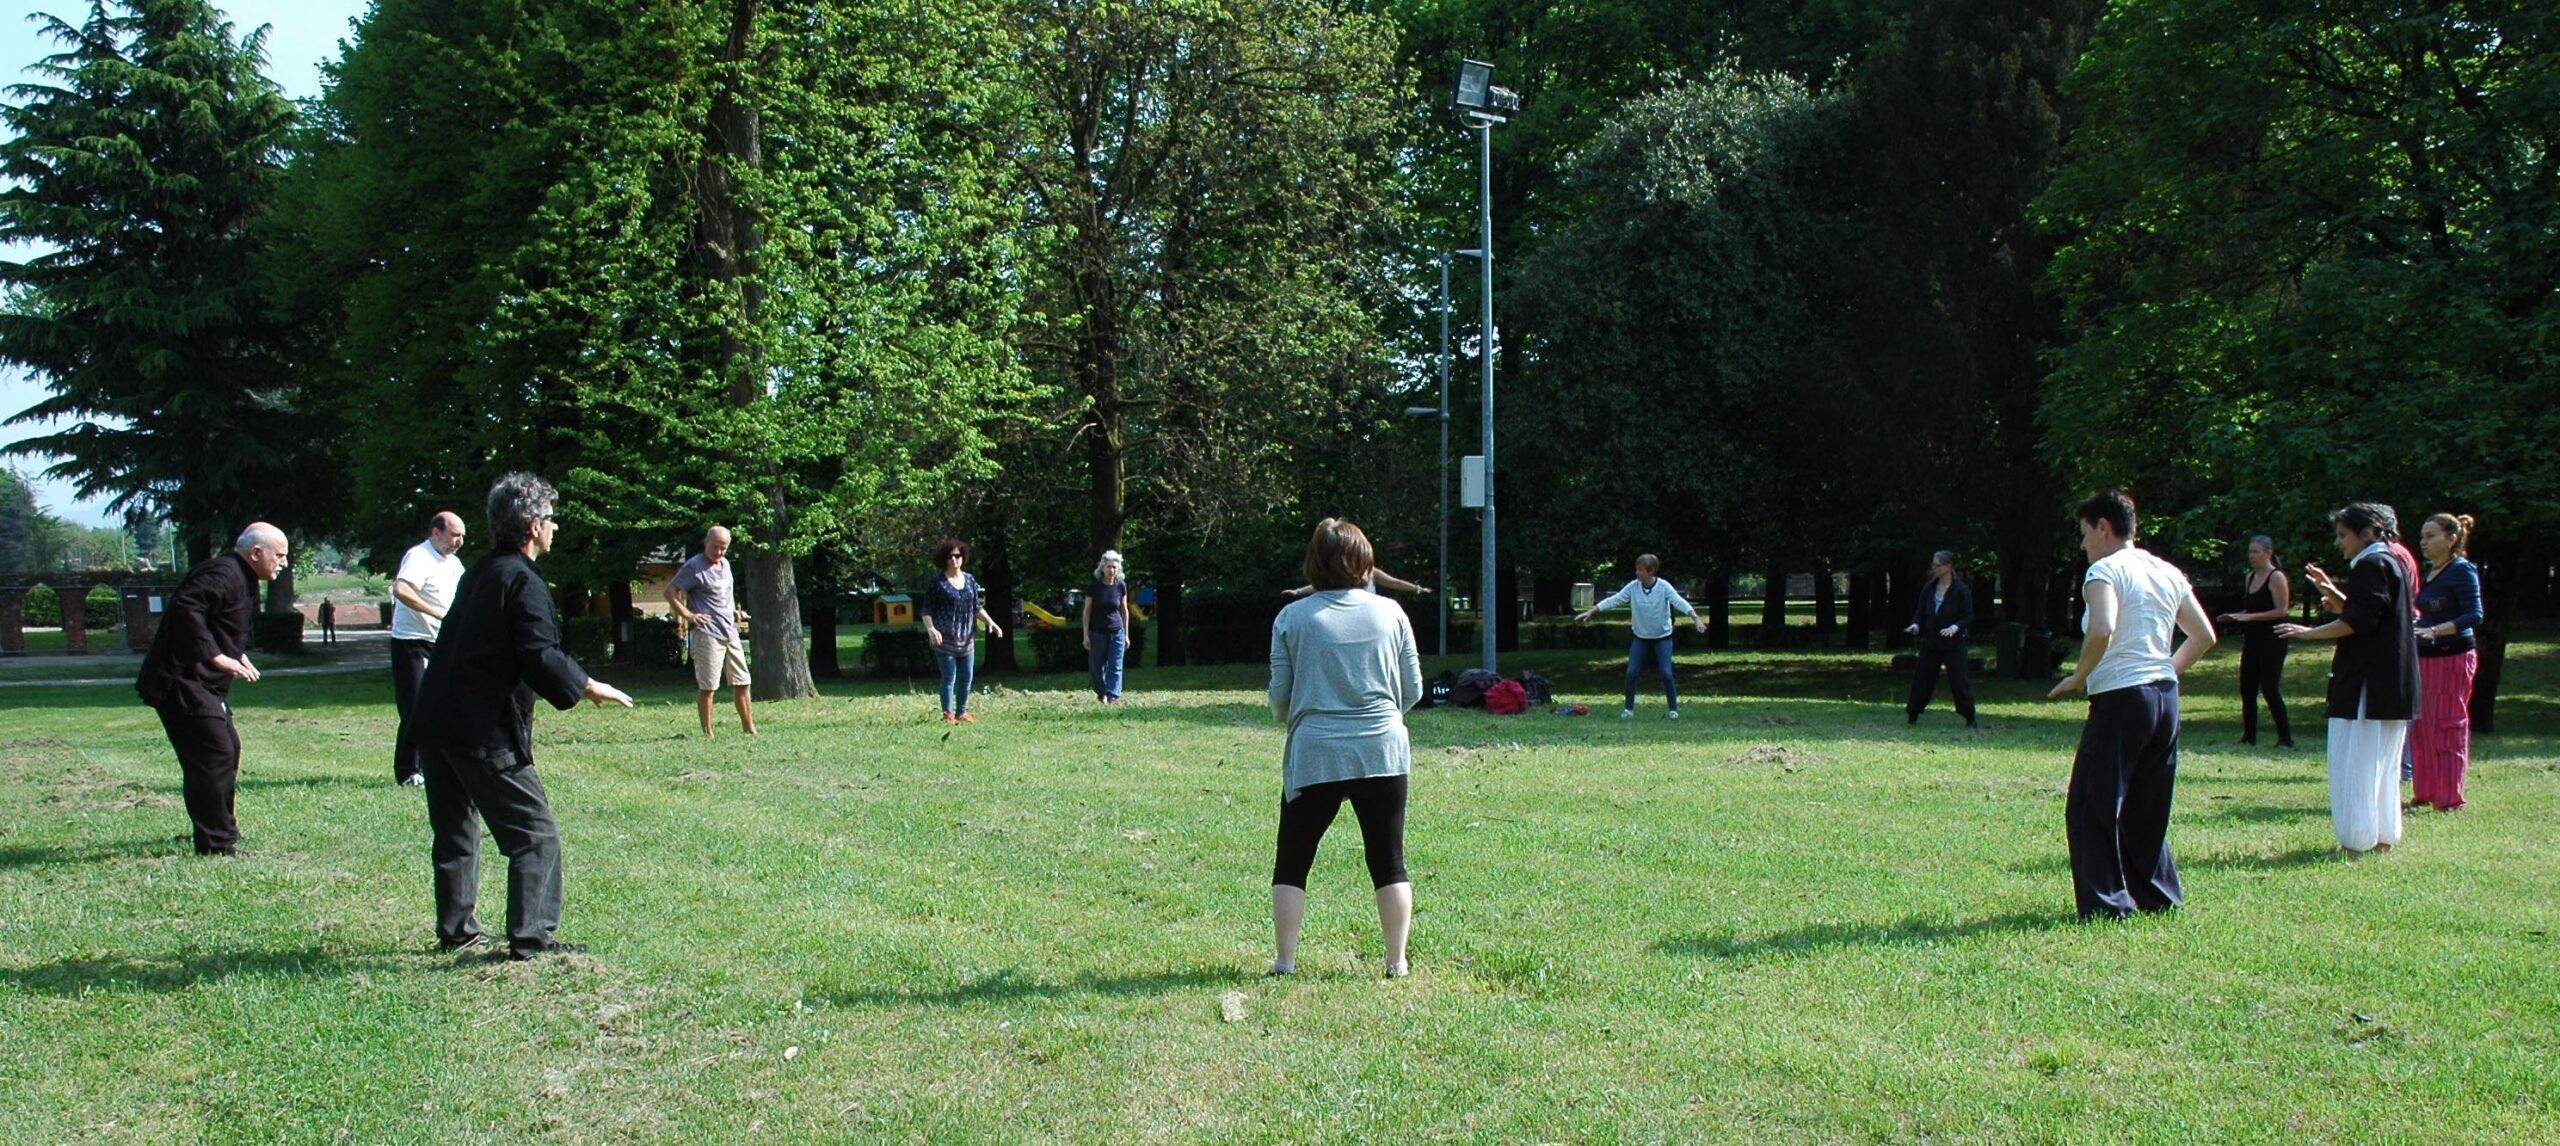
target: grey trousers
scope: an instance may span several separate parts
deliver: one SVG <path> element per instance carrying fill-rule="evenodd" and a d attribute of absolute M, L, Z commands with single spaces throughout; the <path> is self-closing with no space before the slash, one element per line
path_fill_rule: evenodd
<path fill-rule="evenodd" d="M 481 933 L 475 916 L 482 821 L 508 861 L 507 937 L 511 951 L 530 954 L 551 947 L 562 907 L 561 839 L 531 758 L 502 748 L 492 751 L 455 750 L 429 742 L 419 744 L 432 836 L 438 940 L 447 946 L 458 945 Z"/>

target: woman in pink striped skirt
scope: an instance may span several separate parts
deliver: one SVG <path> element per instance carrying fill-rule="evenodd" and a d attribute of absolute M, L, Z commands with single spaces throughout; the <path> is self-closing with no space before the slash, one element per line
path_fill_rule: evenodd
<path fill-rule="evenodd" d="M 2423 522 L 2419 539 L 2430 570 L 2419 589 L 2417 629 L 2422 708 L 2412 727 L 2413 798 L 2409 806 L 2451 811 L 2466 803 L 2463 787 L 2468 758 L 2470 724 L 2468 710 L 2477 663 L 2475 629 L 2483 620 L 2480 580 L 2475 566 L 2465 556 L 2474 523 L 2472 517 L 2438 513 Z"/>

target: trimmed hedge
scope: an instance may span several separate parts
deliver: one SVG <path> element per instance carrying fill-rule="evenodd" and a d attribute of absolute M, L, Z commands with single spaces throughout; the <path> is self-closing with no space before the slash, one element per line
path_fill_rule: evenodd
<path fill-rule="evenodd" d="M 914 628 L 874 628 L 865 635 L 860 661 L 871 675 L 885 677 L 918 677 L 937 673 L 924 631 Z"/>
<path fill-rule="evenodd" d="M 624 663 L 648 666 L 674 666 L 682 664 L 683 644 L 677 635 L 673 617 L 634 616 L 630 622 L 630 637 L 620 643 L 616 650 L 618 660 Z"/>
<path fill-rule="evenodd" d="M 57 627 L 63 624 L 58 593 L 52 586 L 39 584 L 26 592 L 21 603 L 22 624 L 31 627 Z M 90 630 L 113 629 L 121 623 L 122 603 L 118 591 L 112 586 L 101 584 L 91 588 L 86 597 L 85 623 Z"/>
<path fill-rule="evenodd" d="M 301 654 L 304 650 L 303 634 L 307 618 L 297 611 L 278 613 L 259 611 L 252 614 L 252 646 L 262 651 L 281 654 Z"/>
<path fill-rule="evenodd" d="M 571 657 L 585 664 L 593 664 L 603 662 L 609 655 L 612 631 L 612 620 L 608 617 L 589 615 L 574 615 L 562 621 L 562 644 Z"/>
<path fill-rule="evenodd" d="M 1027 630 L 1034 655 L 1035 671 L 1043 674 L 1087 670 L 1090 664 L 1081 629 L 1032 628 Z M 1133 624 L 1129 630 L 1129 645 L 1124 657 L 1124 667 L 1139 665 L 1145 645 L 1147 625 Z"/>

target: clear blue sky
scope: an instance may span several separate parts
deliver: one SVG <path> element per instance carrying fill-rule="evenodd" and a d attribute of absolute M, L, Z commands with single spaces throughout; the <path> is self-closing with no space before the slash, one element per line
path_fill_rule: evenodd
<path fill-rule="evenodd" d="M 262 25 L 267 27 L 268 72 L 290 98 L 309 100 L 320 93 L 322 63 L 335 59 L 354 22 L 369 8 L 368 0 L 236 0 L 219 5 L 240 34 Z M 41 34 L 37 13 L 50 13 L 76 23 L 88 9 L 87 0 L 61 0 L 20 3 L 0 14 L 0 74 L 9 85 L 34 79 L 23 69 L 59 48 Z M 38 475 L 43 463 L 14 457 L 0 464 L 14 466 L 35 485 L 39 503 L 56 515 L 85 524 L 107 524 L 98 505 L 73 501 L 67 486 Z M 11 367 L 0 366 L 0 420 L 14 415 L 44 397 L 43 385 Z M 48 432 L 50 426 L 0 425 L 0 444 Z"/>

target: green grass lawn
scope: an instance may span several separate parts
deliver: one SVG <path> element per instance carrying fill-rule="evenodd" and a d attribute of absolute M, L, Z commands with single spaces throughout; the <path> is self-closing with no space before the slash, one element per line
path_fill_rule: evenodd
<path fill-rule="evenodd" d="M 839 686 L 827 700 L 761 708 L 762 738 L 694 739 L 688 687 L 672 674 L 640 678 L 641 709 L 542 714 L 542 766 L 567 836 L 567 938 L 592 954 L 520 965 L 433 955 L 423 802 L 388 783 L 388 684 L 365 675 L 279 679 L 241 689 L 243 859 L 190 856 L 174 766 L 153 717 L 121 687 L 0 690 L 0 937 L 0 1140 L 22 1142 L 1359 1141 L 2560 1141 L 2560 851 L 2560 634 L 2544 633 L 2512 659 L 2502 735 L 2481 744 L 2467 811 L 2418 817 L 2392 855 L 2341 860 L 2327 820 L 2314 656 L 2292 666 L 2306 746 L 2292 753 L 2237 748 L 2232 655 L 2216 655 L 2192 681 L 2174 840 L 2191 905 L 2173 917 L 2073 925 L 2060 802 L 2081 708 L 2023 682 L 1984 682 L 1984 731 L 1966 734 L 1943 705 L 1909 730 L 1881 656 L 1696 654 L 1682 658 L 1686 720 L 1616 720 L 1613 655 L 1523 655 L 1597 710 L 1592 718 L 1419 714 L 1409 844 L 1417 908 L 1411 979 L 1381 980 L 1375 920 L 1348 815 L 1318 861 L 1298 976 L 1268 981 L 1267 888 L 1282 738 L 1261 704 L 1259 667 L 1133 671 L 1129 706 L 1103 711 L 1071 676 L 1002 681 L 958 731 L 938 724 L 928 684 Z M 501 923 L 503 864 L 491 853 L 483 921 Z"/>

